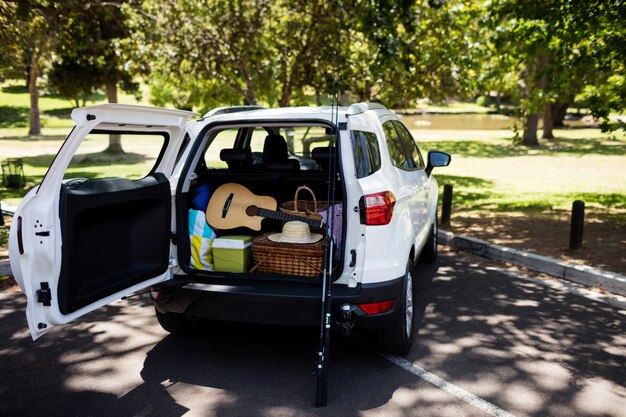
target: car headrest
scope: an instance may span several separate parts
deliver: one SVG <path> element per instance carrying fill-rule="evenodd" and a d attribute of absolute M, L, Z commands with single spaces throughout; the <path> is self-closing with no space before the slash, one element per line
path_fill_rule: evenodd
<path fill-rule="evenodd" d="M 313 149 L 311 154 L 313 159 L 316 161 L 321 170 L 327 171 L 330 164 L 331 149 L 332 149 L 333 157 L 336 158 L 335 154 L 336 150 L 332 147 L 317 147 Z"/>
<path fill-rule="evenodd" d="M 250 168 L 252 165 L 252 154 L 250 149 L 246 148 L 247 149 L 222 149 L 220 153 L 220 159 L 226 162 L 229 169 L 234 170 L 240 170 Z"/>
<path fill-rule="evenodd" d="M 283 136 L 271 134 L 267 136 L 264 143 L 263 152 L 263 163 L 273 162 L 278 161 L 285 161 L 288 157 L 288 153 L 287 144 Z"/>

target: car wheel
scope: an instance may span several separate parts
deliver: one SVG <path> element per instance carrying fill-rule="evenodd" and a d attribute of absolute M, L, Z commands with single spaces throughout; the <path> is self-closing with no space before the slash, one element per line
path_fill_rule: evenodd
<path fill-rule="evenodd" d="M 419 262 L 424 263 L 433 263 L 436 261 L 438 253 L 438 224 L 437 216 L 435 216 L 435 220 L 431 227 L 428 239 L 425 245 L 420 254 Z"/>
<path fill-rule="evenodd" d="M 185 314 L 167 312 L 163 313 L 155 310 L 158 322 L 163 329 L 173 334 L 188 335 L 192 334 L 194 331 L 196 323 Z"/>
<path fill-rule="evenodd" d="M 414 337 L 414 329 L 415 310 L 413 292 L 413 281 L 411 263 L 409 260 L 407 267 L 407 271 L 404 280 L 404 294 L 398 301 L 400 304 L 395 319 L 390 327 L 378 330 L 378 341 L 380 349 L 385 352 L 395 354 L 404 354 L 408 353 L 413 343 Z"/>

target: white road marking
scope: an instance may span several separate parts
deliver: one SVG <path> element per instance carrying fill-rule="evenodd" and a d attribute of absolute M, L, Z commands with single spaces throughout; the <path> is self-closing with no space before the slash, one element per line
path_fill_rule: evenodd
<path fill-rule="evenodd" d="M 373 353 L 382 357 L 405 370 L 419 377 L 433 385 L 441 389 L 492 416 L 501 417 L 516 417 L 512 414 L 505 411 L 493 404 L 451 383 L 410 361 L 402 357 L 383 353 L 378 351 L 366 340 L 356 335 L 352 335 L 351 339 L 363 348 Z"/>
<path fill-rule="evenodd" d="M 514 415 L 501 409 L 495 405 L 445 380 L 404 358 L 388 354 L 378 353 L 383 357 L 394 364 L 419 377 L 454 396 L 479 409 L 492 416 L 499 417 L 514 417 Z"/>
<path fill-rule="evenodd" d="M 394 364 L 473 406 L 492 416 L 501 417 L 514 417 L 514 415 L 479 397 L 447 381 L 414 363 L 402 357 L 377 352 L 369 347 L 363 341 L 357 340 L 360 345 L 377 354 Z M 484 267 L 486 270 L 498 272 L 510 277 L 532 282 L 547 287 L 568 292 L 575 295 L 596 301 L 602 302 L 621 309 L 626 309 L 626 298 L 615 294 L 605 294 L 585 288 L 584 286 L 558 280 L 535 277 L 519 272 L 512 271 L 504 268 L 492 267 Z"/>

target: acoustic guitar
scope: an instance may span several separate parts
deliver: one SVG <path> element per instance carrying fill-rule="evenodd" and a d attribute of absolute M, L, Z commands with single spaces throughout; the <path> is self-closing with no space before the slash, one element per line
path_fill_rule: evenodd
<path fill-rule="evenodd" d="M 210 199 L 206 212 L 206 218 L 209 225 L 214 228 L 224 230 L 243 226 L 257 231 L 261 230 L 261 222 L 263 218 L 269 218 L 281 221 L 288 221 L 297 220 L 307 223 L 310 227 L 322 228 L 324 222 L 318 220 L 276 211 L 277 203 L 274 198 L 267 196 L 257 196 L 240 184 L 232 183 L 226 183 L 216 189 Z"/>

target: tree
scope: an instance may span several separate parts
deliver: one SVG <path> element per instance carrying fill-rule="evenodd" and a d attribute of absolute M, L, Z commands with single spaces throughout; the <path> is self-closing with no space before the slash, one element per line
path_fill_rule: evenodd
<path fill-rule="evenodd" d="M 50 47 L 55 38 L 55 34 L 63 17 L 61 6 L 53 2 L 30 0 L 22 1 L 8 1 L 3 3 L 0 8 L 1 19 L 6 25 L 3 31 L 12 37 L 8 38 L 4 35 L 7 46 L 3 53 L 13 51 L 12 57 L 21 56 L 27 71 L 27 83 L 30 99 L 30 120 L 29 135 L 39 135 L 41 131 L 41 126 L 39 106 L 39 98 L 38 79 L 42 71 L 42 67 L 50 53 Z"/>
<path fill-rule="evenodd" d="M 478 31 L 479 3 L 475 1 L 454 2 L 432 1 L 381 0 L 365 2 L 347 1 L 346 12 L 348 41 L 343 43 L 350 50 L 342 74 L 347 82 L 346 87 L 362 99 L 374 99 L 382 101 L 392 107 L 407 107 L 416 103 L 417 99 L 427 97 L 434 101 L 442 101 L 450 97 L 463 97 L 473 91 L 478 67 Z"/>
<path fill-rule="evenodd" d="M 241 1 L 210 0 L 203 3 L 191 0 L 137 0 L 129 10 L 135 35 L 144 47 L 142 64 L 150 78 L 153 102 L 161 104 L 174 103 L 177 107 L 205 109 L 214 105 L 263 103 L 286 106 L 292 103 L 307 104 L 307 94 L 314 93 L 318 104 L 323 96 L 331 94 L 340 66 L 341 90 L 365 100 L 373 99 L 382 100 L 390 106 L 413 103 L 419 98 L 427 96 L 437 100 L 469 94 L 476 76 L 478 2 L 446 3 L 435 1 L 381 0 L 364 2 L 359 0 L 321 0 Z"/>
<path fill-rule="evenodd" d="M 19 39 L 19 34 L 20 30 L 14 19 L 15 17 L 15 3 L 3 2 L 0 5 L 0 82 L 9 79 L 15 79 L 28 78 L 26 75 L 26 67 L 24 64 L 24 59 L 21 48 L 16 40 Z"/>
<path fill-rule="evenodd" d="M 79 98 L 84 100 L 97 89 L 104 87 L 109 103 L 118 103 L 118 86 L 130 93 L 138 91 L 138 84 L 134 82 L 132 70 L 129 66 L 130 60 L 125 56 L 124 49 L 131 38 L 131 32 L 127 24 L 127 19 L 122 10 L 124 4 L 123 0 L 94 0 L 69 10 L 57 43 L 56 58 L 50 73 L 50 83 L 62 94 L 74 100 L 78 104 Z M 120 135 L 110 135 L 107 153 L 123 153 Z"/>
<path fill-rule="evenodd" d="M 260 95 L 266 95 L 273 79 L 275 58 L 270 51 L 269 44 L 274 34 L 268 30 L 271 0 L 254 1 L 250 0 L 233 1 L 225 0 L 214 0 L 203 3 L 190 0 L 168 0 L 159 2 L 141 1 L 128 11 L 132 16 L 136 30 L 142 32 L 145 57 L 142 64 L 163 79 L 170 79 L 174 85 L 189 87 L 197 83 L 209 86 L 214 94 L 220 94 L 213 102 L 230 102 L 235 95 L 246 104 L 258 104 Z M 188 103 L 188 107 L 198 103 Z"/>
<path fill-rule="evenodd" d="M 272 46 L 276 53 L 276 71 L 275 78 L 280 87 L 278 106 L 289 106 L 294 92 L 312 84 L 311 80 L 319 78 L 319 73 L 333 66 L 335 61 L 333 53 L 323 49 L 336 50 L 332 46 L 338 41 L 339 23 L 339 18 L 336 14 L 338 3 L 333 1 L 315 0 L 285 0 L 277 3 L 272 9 L 272 15 L 269 19 L 269 29 L 273 36 Z"/>
<path fill-rule="evenodd" d="M 550 0 L 539 2 L 528 0 L 493 0 L 485 14 L 485 25 L 490 31 L 488 50 L 492 60 L 499 61 L 498 70 L 511 74 L 517 81 L 518 89 L 516 96 L 524 122 L 524 130 L 521 143 L 530 146 L 538 145 L 537 134 L 538 121 L 543 112 L 546 127 L 544 137 L 552 137 L 551 126 L 555 115 L 560 118 L 569 102 L 588 85 L 604 84 L 617 71 L 623 70 L 625 39 L 624 22 L 626 18 L 626 9 L 617 2 L 597 0 L 587 2 L 583 5 L 572 0 Z"/>
<path fill-rule="evenodd" d="M 99 85 L 99 81 L 101 77 L 101 73 L 100 69 L 93 65 L 73 61 L 66 58 L 52 63 L 52 68 L 48 74 L 48 79 L 49 87 L 60 95 L 71 99 L 76 107 L 84 106 L 89 96 L 95 93 Z"/>

